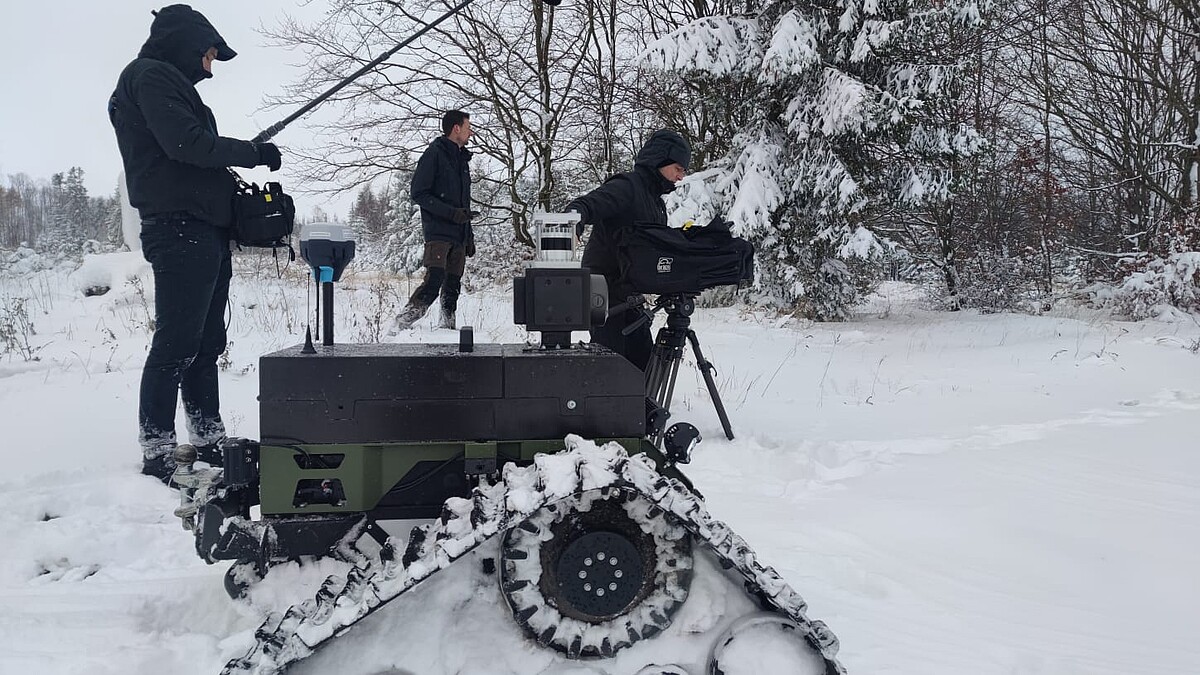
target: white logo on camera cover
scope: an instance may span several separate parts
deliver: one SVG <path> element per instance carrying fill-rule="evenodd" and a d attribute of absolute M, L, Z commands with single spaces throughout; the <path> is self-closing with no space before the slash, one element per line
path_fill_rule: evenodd
<path fill-rule="evenodd" d="M 667 257 L 660 257 L 657 266 L 657 273 L 670 273 L 672 269 L 673 258 Z"/>

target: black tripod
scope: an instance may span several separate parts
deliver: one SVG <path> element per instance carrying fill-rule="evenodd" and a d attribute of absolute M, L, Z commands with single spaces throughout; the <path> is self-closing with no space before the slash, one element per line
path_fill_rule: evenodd
<path fill-rule="evenodd" d="M 654 408 L 648 412 L 651 441 L 657 442 L 668 415 L 676 380 L 686 344 L 689 342 L 726 436 L 731 441 L 734 437 L 730 422 L 720 397 L 712 374 L 715 368 L 703 355 L 696 333 L 690 328 L 691 316 L 695 309 L 695 294 L 678 293 L 659 296 L 653 306 L 644 311 L 644 316 L 623 330 L 625 334 L 631 333 L 644 323 L 653 319 L 653 315 L 663 309 L 667 315 L 666 325 L 659 330 L 646 370 L 646 393 L 648 404 Z"/>

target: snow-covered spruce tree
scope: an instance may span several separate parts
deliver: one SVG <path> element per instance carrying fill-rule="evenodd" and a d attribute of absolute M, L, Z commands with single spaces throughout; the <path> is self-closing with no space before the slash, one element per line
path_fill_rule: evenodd
<path fill-rule="evenodd" d="M 51 181 L 51 202 L 50 215 L 45 232 L 39 239 L 40 248 L 44 251 L 78 257 L 83 243 L 87 236 L 88 225 L 93 211 L 90 200 L 83 182 L 83 169 L 73 166 L 68 172 L 53 174 Z"/>
<path fill-rule="evenodd" d="M 717 79 L 739 78 L 745 85 L 744 116 L 752 122 L 733 139 L 732 148 L 714 176 L 718 207 L 756 245 L 760 286 L 783 302 L 822 320 L 845 318 L 869 280 L 867 259 L 884 246 L 871 230 L 872 222 L 902 206 L 919 208 L 952 195 L 951 180 L 942 160 L 930 162 L 930 148 L 968 135 L 964 128 L 942 128 L 930 110 L 936 100 L 950 95 L 957 63 L 936 51 L 936 35 L 955 23 L 969 25 L 980 21 L 976 0 L 817 0 L 809 3 L 786 0 L 767 4 L 759 14 L 702 18 L 649 45 L 643 59 L 649 68 Z"/>
<path fill-rule="evenodd" d="M 414 273 L 421 268 L 424 244 L 422 225 L 419 208 L 411 199 L 411 171 L 402 171 L 394 174 L 390 187 L 383 197 L 386 201 L 385 219 L 387 224 L 385 233 L 382 239 L 379 262 L 386 271 L 408 275 Z"/>
<path fill-rule="evenodd" d="M 103 225 L 102 240 L 107 250 L 114 251 L 119 251 L 124 249 L 123 232 L 123 221 L 121 197 L 118 189 L 114 191 L 104 205 L 102 221 Z"/>
<path fill-rule="evenodd" d="M 890 44 L 887 52 L 894 62 L 936 64 L 946 75 L 935 74 L 926 86 L 937 94 L 924 97 L 918 114 L 899 130 L 899 161 L 887 162 L 887 184 L 900 186 L 898 193 L 884 195 L 868 211 L 873 232 L 900 245 L 919 260 L 935 269 L 944 284 L 947 306 L 953 310 L 965 305 L 993 309 L 1011 309 L 1022 279 L 1037 280 L 1036 270 L 1019 258 L 982 247 L 977 204 L 981 181 L 986 180 L 981 162 L 988 144 L 977 129 L 986 122 L 981 119 L 979 88 L 987 78 L 982 58 L 986 48 L 982 19 L 975 6 L 944 7 L 912 15 L 907 39 Z M 968 260 L 977 268 L 962 276 Z"/>

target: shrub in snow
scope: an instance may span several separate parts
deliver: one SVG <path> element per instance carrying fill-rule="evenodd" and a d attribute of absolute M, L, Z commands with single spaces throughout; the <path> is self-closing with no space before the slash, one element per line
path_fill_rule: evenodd
<path fill-rule="evenodd" d="M 1135 320 L 1161 316 L 1176 308 L 1195 313 L 1200 313 L 1200 251 L 1185 251 L 1149 261 L 1144 270 L 1131 274 L 1120 284 L 1110 287 L 1094 287 L 1091 291 L 1093 304 L 1110 307 L 1117 314 Z"/>
<path fill-rule="evenodd" d="M 975 308 L 985 313 L 1007 311 L 1026 311 L 1030 309 L 1029 300 L 1037 294 L 1034 284 L 1038 272 L 1036 263 L 1016 256 L 998 255 L 976 257 L 959 263 L 957 295 L 949 301 L 958 303 L 956 308 Z"/>
<path fill-rule="evenodd" d="M 18 355 L 26 362 L 38 360 L 38 354 L 45 345 L 35 345 L 32 340 L 36 332 L 28 311 L 26 298 L 16 297 L 4 297 L 0 303 L 0 354 L 9 356 Z"/>
<path fill-rule="evenodd" d="M 59 261 L 56 257 L 44 255 L 27 246 L 22 245 L 13 251 L 0 253 L 0 272 L 7 276 L 17 277 L 27 275 L 56 267 Z"/>

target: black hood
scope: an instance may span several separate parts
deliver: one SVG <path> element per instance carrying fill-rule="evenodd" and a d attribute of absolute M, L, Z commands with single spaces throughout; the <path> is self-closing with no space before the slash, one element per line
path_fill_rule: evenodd
<path fill-rule="evenodd" d="M 211 76 L 202 66 L 202 56 L 211 47 L 217 47 L 217 60 L 228 61 L 236 56 L 236 52 L 230 48 L 216 30 L 202 14 L 187 5 L 178 4 L 165 7 L 156 12 L 150 31 L 150 35 L 138 54 L 139 58 L 149 58 L 167 62 L 175 66 L 194 84 Z"/>
<path fill-rule="evenodd" d="M 636 157 L 635 166 L 643 166 L 648 169 L 655 170 L 670 163 L 678 163 L 687 171 L 690 161 L 690 145 L 679 133 L 665 129 L 654 132 L 647 140 Z"/>

